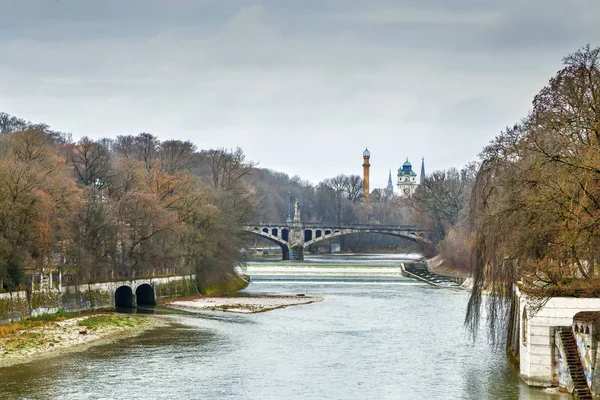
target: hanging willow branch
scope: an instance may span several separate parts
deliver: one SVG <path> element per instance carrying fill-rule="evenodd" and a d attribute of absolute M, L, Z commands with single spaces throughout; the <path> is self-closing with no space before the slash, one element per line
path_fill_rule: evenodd
<path fill-rule="evenodd" d="M 496 344 L 502 343 L 505 337 L 511 309 L 513 285 L 517 283 L 533 300 L 531 310 L 539 309 L 550 296 L 600 296 L 600 280 L 595 278 L 599 261 L 596 249 L 600 248 L 600 113 L 600 48 L 592 49 L 588 46 L 563 59 L 566 65 L 535 98 L 533 111 L 519 124 L 501 133 L 481 153 L 482 162 L 473 187 L 470 200 L 470 223 L 474 238 L 471 255 L 474 282 L 465 322 L 472 335 L 476 336 L 482 316 L 483 292 L 490 293 L 485 302 L 488 333 L 491 341 Z"/>

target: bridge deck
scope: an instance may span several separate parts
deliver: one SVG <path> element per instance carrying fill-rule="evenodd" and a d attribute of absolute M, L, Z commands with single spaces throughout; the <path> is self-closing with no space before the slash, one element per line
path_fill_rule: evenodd
<path fill-rule="evenodd" d="M 428 230 L 415 226 L 407 225 L 387 225 L 365 224 L 340 224 L 318 223 L 302 223 L 302 227 L 306 229 L 334 229 L 338 230 L 347 229 L 364 229 L 377 230 L 400 231 L 424 232 Z M 248 225 L 254 227 L 264 227 L 268 228 L 285 227 L 291 227 L 294 225 L 288 222 L 276 223 L 267 223 L 262 222 Z"/>

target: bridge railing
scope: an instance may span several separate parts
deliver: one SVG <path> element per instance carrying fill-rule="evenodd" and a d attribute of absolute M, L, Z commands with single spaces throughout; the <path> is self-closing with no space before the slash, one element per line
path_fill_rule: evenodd
<path fill-rule="evenodd" d="M 318 223 L 302 223 L 303 228 L 314 229 L 343 230 L 341 229 L 368 229 L 398 231 L 425 232 L 428 230 L 416 226 L 408 225 L 389 225 L 367 224 L 340 224 Z M 293 225 L 288 222 L 276 223 L 270 223 L 260 222 L 258 223 L 251 224 L 247 227 L 267 227 L 265 228 L 285 227 L 289 228 Z"/>

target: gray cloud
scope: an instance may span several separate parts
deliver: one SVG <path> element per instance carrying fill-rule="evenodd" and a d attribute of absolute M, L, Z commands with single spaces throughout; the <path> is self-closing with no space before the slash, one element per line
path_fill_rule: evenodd
<path fill-rule="evenodd" d="M 6 17 L 0 28 L 0 109 L 36 121 L 44 121 L 59 129 L 96 137 L 149 131 L 164 139 L 174 137 L 193 140 L 200 148 L 242 146 L 250 158 L 264 166 L 299 175 L 315 182 L 338 173 L 361 173 L 361 153 L 365 146 L 372 150 L 373 185 L 385 187 L 388 168 L 397 169 L 407 155 L 416 162 L 425 155 L 428 170 L 461 165 L 472 159 L 494 135 L 526 114 L 533 96 L 561 66 L 560 58 L 585 44 L 600 45 L 600 34 L 592 17 L 600 12 L 600 3 L 590 0 L 567 3 L 555 1 L 411 1 L 307 0 L 300 2 L 284 0 L 243 1 L 135 0 L 0 0 L 0 9 Z"/>

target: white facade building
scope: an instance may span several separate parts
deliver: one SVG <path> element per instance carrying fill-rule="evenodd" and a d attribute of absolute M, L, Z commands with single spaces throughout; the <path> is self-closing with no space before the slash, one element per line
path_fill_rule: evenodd
<path fill-rule="evenodd" d="M 416 179 L 417 175 L 412 169 L 412 165 L 407 158 L 403 165 L 398 169 L 397 180 L 397 186 L 399 195 L 408 197 L 412 195 L 415 191 L 418 184 Z"/>

